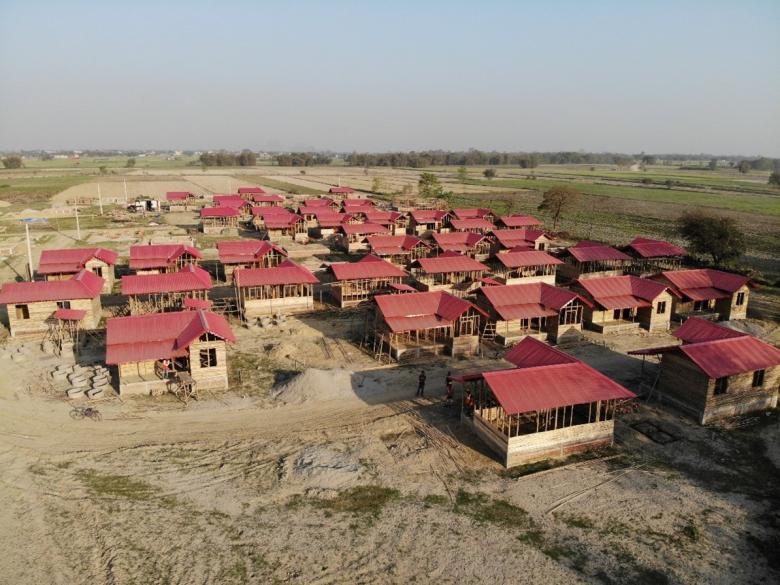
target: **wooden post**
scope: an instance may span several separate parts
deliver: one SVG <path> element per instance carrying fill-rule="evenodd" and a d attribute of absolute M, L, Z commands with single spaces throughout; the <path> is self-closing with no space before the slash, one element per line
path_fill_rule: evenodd
<path fill-rule="evenodd" d="M 26 221 L 25 223 L 26 241 L 28 261 L 29 276 L 29 280 L 32 281 L 33 279 L 33 271 L 34 273 L 33 265 L 31 249 L 30 235 L 29 230 L 29 225 Z"/>

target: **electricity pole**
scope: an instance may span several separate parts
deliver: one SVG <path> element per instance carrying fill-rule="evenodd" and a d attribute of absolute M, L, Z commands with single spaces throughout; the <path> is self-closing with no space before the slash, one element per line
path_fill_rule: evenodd
<path fill-rule="evenodd" d="M 81 240 L 80 224 L 79 222 L 78 207 L 76 206 L 74 207 L 76 223 L 77 235 L 77 240 Z"/>
<path fill-rule="evenodd" d="M 126 179 L 123 179 L 124 190 L 125 204 L 127 204 L 128 200 L 128 195 L 127 190 Z"/>
<path fill-rule="evenodd" d="M 27 250 L 28 261 L 29 273 L 29 280 L 32 281 L 33 279 L 33 265 L 31 247 L 29 227 L 29 223 L 25 223 L 26 238 Z"/>
<path fill-rule="evenodd" d="M 99 206 L 101 217 L 103 214 L 103 207 L 100 183 L 97 184 L 98 194 Z"/>

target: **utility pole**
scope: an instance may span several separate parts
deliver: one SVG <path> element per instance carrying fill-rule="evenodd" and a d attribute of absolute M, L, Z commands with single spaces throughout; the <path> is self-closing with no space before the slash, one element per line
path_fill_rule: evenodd
<path fill-rule="evenodd" d="M 99 206 L 101 217 L 103 214 L 103 209 L 102 196 L 101 192 L 100 183 L 97 184 L 98 194 Z"/>
<path fill-rule="evenodd" d="M 77 240 L 81 240 L 80 223 L 79 221 L 78 208 L 77 206 L 74 206 L 77 234 Z"/>
<path fill-rule="evenodd" d="M 123 179 L 124 191 L 125 203 L 126 205 L 128 201 L 128 197 L 127 188 L 126 179 Z"/>
<path fill-rule="evenodd" d="M 33 265 L 31 247 L 30 235 L 29 228 L 29 224 L 25 223 L 26 238 L 27 250 L 28 261 L 29 273 L 29 280 L 32 281 L 33 279 Z"/>

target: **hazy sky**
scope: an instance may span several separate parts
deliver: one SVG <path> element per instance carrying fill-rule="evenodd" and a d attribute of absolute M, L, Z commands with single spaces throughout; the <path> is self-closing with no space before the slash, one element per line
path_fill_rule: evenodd
<path fill-rule="evenodd" d="M 780 1 L 539 1 L 321 1 L 77 1 L 0 0 L 0 148 L 232 148 L 370 150 L 421 149 L 576 150 L 637 152 L 681 152 L 780 156 Z"/>

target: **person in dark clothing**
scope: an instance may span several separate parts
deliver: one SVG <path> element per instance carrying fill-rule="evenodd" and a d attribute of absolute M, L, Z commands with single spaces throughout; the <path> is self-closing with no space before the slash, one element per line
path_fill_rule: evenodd
<path fill-rule="evenodd" d="M 421 370 L 418 379 L 418 385 L 416 395 L 422 397 L 424 394 L 425 383 L 426 379 L 426 375 L 424 370 Z"/>
<path fill-rule="evenodd" d="M 463 400 L 463 406 L 464 412 L 467 417 L 472 417 L 474 411 L 475 401 L 473 396 L 470 390 L 467 390 Z"/>
<path fill-rule="evenodd" d="M 454 393 L 453 381 L 449 371 L 446 378 L 446 385 L 445 406 L 452 406 Z"/>

